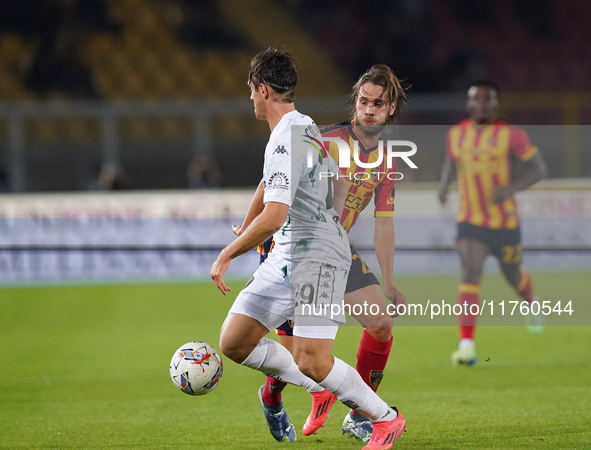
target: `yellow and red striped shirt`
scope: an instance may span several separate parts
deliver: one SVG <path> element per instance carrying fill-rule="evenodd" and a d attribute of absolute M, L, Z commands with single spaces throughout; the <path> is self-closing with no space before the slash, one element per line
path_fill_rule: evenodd
<path fill-rule="evenodd" d="M 496 121 L 486 126 L 479 131 L 471 120 L 465 120 L 452 127 L 447 134 L 447 157 L 456 162 L 460 195 L 460 208 L 457 218 L 458 222 L 464 222 L 493 229 L 515 229 L 519 224 L 515 201 L 511 196 L 498 206 L 490 201 L 493 190 L 497 187 L 507 186 L 511 180 L 511 155 L 525 162 L 538 152 L 538 148 L 530 144 L 529 137 L 524 130 L 500 121 Z"/>
<path fill-rule="evenodd" d="M 363 163 L 372 163 L 377 161 L 379 157 L 378 144 L 368 149 L 354 132 L 351 121 L 346 121 L 320 129 L 322 135 L 328 137 L 339 137 L 349 144 L 350 151 L 350 168 L 342 168 L 341 172 L 347 176 L 349 183 L 349 188 L 341 222 L 347 233 L 355 223 L 360 213 L 369 203 L 374 196 L 375 210 L 374 217 L 393 217 L 394 211 L 396 164 L 393 158 L 392 166 L 389 170 L 387 166 L 386 149 L 383 147 L 383 156 L 381 164 L 374 168 L 366 168 L 358 167 L 354 160 L 353 153 L 354 146 L 353 141 L 357 141 L 359 145 L 359 161 Z M 339 163 L 339 153 L 337 143 L 325 141 L 325 146 L 335 161 Z"/>

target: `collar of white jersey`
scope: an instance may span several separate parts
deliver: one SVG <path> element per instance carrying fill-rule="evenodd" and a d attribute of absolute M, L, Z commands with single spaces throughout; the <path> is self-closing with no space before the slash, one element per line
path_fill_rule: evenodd
<path fill-rule="evenodd" d="M 293 110 L 283 115 L 282 117 L 274 129 L 273 128 L 272 134 L 274 134 L 279 131 L 285 126 L 286 122 L 295 117 L 302 114 L 297 111 L 298 110 Z"/>

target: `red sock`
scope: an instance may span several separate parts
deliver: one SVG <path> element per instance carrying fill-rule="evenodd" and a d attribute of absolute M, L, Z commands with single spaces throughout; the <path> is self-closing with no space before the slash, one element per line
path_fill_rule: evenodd
<path fill-rule="evenodd" d="M 364 381 L 374 392 L 377 391 L 383 377 L 383 372 L 386 366 L 393 342 L 392 336 L 388 341 L 377 340 L 368 333 L 364 329 L 357 355 L 357 362 L 356 369 Z"/>
<path fill-rule="evenodd" d="M 465 283 L 461 283 L 459 287 L 458 304 L 462 304 L 467 303 L 468 310 L 472 304 L 479 304 L 479 300 L 480 286 L 476 284 Z M 475 326 L 478 315 L 467 314 L 469 315 L 460 315 L 459 317 L 460 339 L 473 339 L 475 330 Z"/>
<path fill-rule="evenodd" d="M 521 278 L 519 284 L 515 288 L 518 293 L 523 299 L 529 303 L 531 303 L 533 298 L 531 279 L 528 273 L 524 271 L 521 271 Z"/>
<path fill-rule="evenodd" d="M 281 393 L 287 384 L 287 383 L 276 380 L 270 377 L 266 377 L 266 381 L 265 386 L 262 393 L 262 398 L 264 403 L 270 405 L 280 404 L 282 398 Z"/>

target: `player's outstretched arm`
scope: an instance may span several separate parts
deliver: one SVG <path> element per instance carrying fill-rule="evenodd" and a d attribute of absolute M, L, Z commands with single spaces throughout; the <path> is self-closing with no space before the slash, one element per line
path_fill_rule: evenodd
<path fill-rule="evenodd" d="M 239 237 L 258 215 L 263 211 L 264 207 L 263 199 L 264 195 L 264 191 L 263 180 L 261 180 L 258 186 L 252 199 L 248 210 L 245 218 L 242 225 L 233 225 L 232 228 L 233 232 Z"/>
<path fill-rule="evenodd" d="M 514 195 L 515 192 L 525 189 L 529 187 L 538 181 L 547 176 L 547 167 L 539 151 L 526 161 L 521 162 L 524 166 L 524 170 L 522 175 L 514 180 L 507 186 L 497 188 L 493 191 L 491 201 L 496 204 L 500 204 L 508 198 Z"/>
<path fill-rule="evenodd" d="M 450 158 L 446 156 L 443 164 L 438 195 L 439 200 L 442 205 L 446 204 L 449 185 L 453 182 L 456 177 L 456 170 L 455 163 Z"/>
<path fill-rule="evenodd" d="M 384 291 L 385 296 L 394 304 L 406 304 L 406 297 L 395 287 L 393 279 L 393 270 L 395 239 L 395 232 L 392 217 L 375 217 L 374 243 L 377 260 L 383 275 Z"/>
<path fill-rule="evenodd" d="M 210 276 L 220 291 L 225 295 L 230 290 L 225 284 L 223 277 L 230 266 L 232 260 L 237 257 L 255 248 L 266 240 L 282 227 L 286 220 L 289 209 L 289 205 L 277 202 L 267 202 L 264 207 L 263 211 L 256 217 L 248 228 L 244 232 L 221 251 L 210 272 Z"/>

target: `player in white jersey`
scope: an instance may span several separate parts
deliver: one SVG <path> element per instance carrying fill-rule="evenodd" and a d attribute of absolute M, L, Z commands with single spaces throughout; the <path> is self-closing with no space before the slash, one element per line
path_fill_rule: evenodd
<path fill-rule="evenodd" d="M 222 278 L 234 258 L 256 247 L 273 234 L 278 250 L 261 265 L 236 299 L 222 327 L 219 348 L 229 359 L 283 381 L 306 388 L 310 391 L 326 389 L 347 406 L 363 413 L 374 422 L 374 432 L 365 449 L 389 449 L 406 427 L 406 420 L 395 408 L 391 408 L 372 391 L 353 368 L 329 353 L 339 325 L 344 322 L 344 312 L 321 307 L 342 304 L 351 257 L 346 234 L 338 222 L 332 219 L 331 197 L 332 191 L 327 178 L 321 180 L 319 172 L 328 168 L 330 155 L 317 154 L 310 165 L 307 151 L 299 143 L 308 138 L 319 137 L 318 129 L 310 118 L 297 112 L 294 104 L 297 75 L 291 55 L 285 49 L 272 47 L 254 56 L 251 62 L 248 80 L 257 119 L 268 121 L 272 134 L 265 151 L 263 190 L 260 213 L 242 233 L 220 253 L 210 272 L 210 276 L 225 296 L 229 290 Z M 277 440 L 295 441 L 295 430 L 282 405 L 267 405 L 260 399 L 271 432 Z M 294 356 L 278 343 L 263 337 L 287 319 L 294 320 Z M 335 182 L 335 197 L 345 198 L 348 185 L 345 179 L 345 183 Z"/>
<path fill-rule="evenodd" d="M 292 261 L 329 261 L 338 266 L 345 262 L 348 269 L 350 263 L 346 262 L 351 256 L 347 238 L 342 233 L 343 229 L 331 204 L 326 204 L 327 197 L 332 197 L 331 179 L 320 180 L 319 174 L 338 170 L 336 163 L 329 155 L 312 154 L 315 160 L 313 167 L 308 168 L 308 149 L 314 150 L 300 139 L 321 138 L 319 130 L 311 118 L 300 113 L 294 109 L 284 115 L 273 130 L 265 151 L 263 175 L 262 179 L 264 192 L 263 203 L 276 202 L 292 206 L 289 211 L 285 225 L 274 235 L 276 255 L 270 260 L 276 264 L 279 260 Z M 329 239 L 333 244 L 330 248 L 326 247 L 324 239 Z M 293 140 L 292 146 L 292 133 L 296 134 Z"/>

